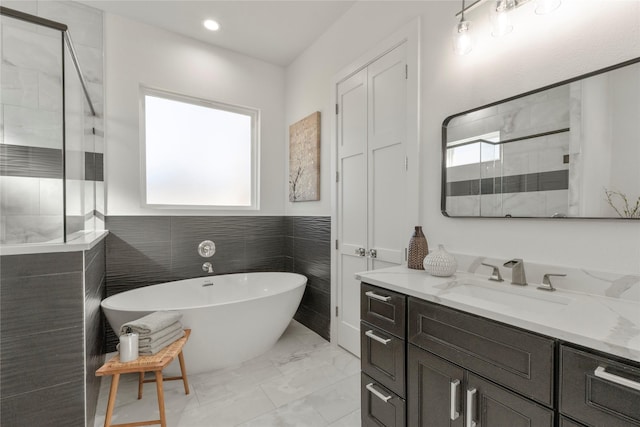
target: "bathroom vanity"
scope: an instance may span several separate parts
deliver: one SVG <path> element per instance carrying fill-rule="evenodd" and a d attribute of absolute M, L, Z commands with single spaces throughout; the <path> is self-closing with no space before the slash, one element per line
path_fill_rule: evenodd
<path fill-rule="evenodd" d="M 418 426 L 513 427 L 640 426 L 640 302 L 565 291 L 549 292 L 538 290 L 534 286 L 514 287 L 505 282 L 493 283 L 468 273 L 461 273 L 449 278 L 433 277 L 422 271 L 393 267 L 359 274 L 361 296 L 362 426 Z"/>

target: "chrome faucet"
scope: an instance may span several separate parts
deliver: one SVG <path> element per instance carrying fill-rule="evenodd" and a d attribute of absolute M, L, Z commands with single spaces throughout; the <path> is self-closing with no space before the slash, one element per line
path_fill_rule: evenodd
<path fill-rule="evenodd" d="M 524 261 L 521 259 L 513 259 L 504 263 L 504 267 L 511 268 L 513 269 L 512 274 L 512 279 L 511 284 L 515 285 L 526 286 L 527 284 L 524 266 Z"/>
<path fill-rule="evenodd" d="M 202 266 L 202 270 L 210 274 L 214 273 L 214 271 L 211 263 L 209 262 L 205 262 Z"/>

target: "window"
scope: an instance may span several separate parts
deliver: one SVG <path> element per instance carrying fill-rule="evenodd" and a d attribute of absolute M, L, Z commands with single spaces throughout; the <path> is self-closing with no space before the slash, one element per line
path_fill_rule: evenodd
<path fill-rule="evenodd" d="M 144 88 L 142 92 L 142 166 L 143 204 L 161 207 L 201 207 L 235 209 L 257 209 L 257 154 L 258 150 L 257 125 L 259 115 L 257 110 L 187 97 Z"/>

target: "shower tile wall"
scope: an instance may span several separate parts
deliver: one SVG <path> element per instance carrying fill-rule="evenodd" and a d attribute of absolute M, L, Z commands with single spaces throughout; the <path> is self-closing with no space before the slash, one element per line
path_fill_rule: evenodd
<path fill-rule="evenodd" d="M 62 127 L 62 91 L 61 56 L 62 42 L 60 33 L 10 18 L 2 17 L 2 42 L 0 112 L 0 186 L 0 243 L 20 243 L 62 241 L 63 236 Z M 73 2 L 41 1 L 3 1 L 3 6 L 67 24 L 98 116 L 93 118 L 86 114 L 88 106 L 76 88 L 74 95 L 67 93 L 67 220 L 68 234 L 84 229 L 104 229 L 103 182 L 101 174 L 95 172 L 102 170 L 103 136 L 103 80 L 102 11 Z M 67 64 L 66 81 L 68 87 L 76 79 L 75 70 Z M 87 166 L 84 151 L 90 158 Z"/>
<path fill-rule="evenodd" d="M 0 424 L 5 427 L 32 426 L 83 426 L 85 422 L 84 384 L 83 291 L 83 252 L 4 256 L 0 257 L 0 359 L 0 381 L 2 388 L 0 403 Z"/>
<path fill-rule="evenodd" d="M 90 250 L 84 252 L 85 302 L 84 312 L 86 329 L 85 334 L 85 378 L 86 386 L 85 399 L 87 426 L 93 426 L 100 389 L 100 378 L 95 376 L 95 371 L 104 363 L 105 355 L 105 320 L 100 307 L 100 302 L 105 298 L 106 292 L 106 244 L 104 240 Z"/>
<path fill-rule="evenodd" d="M 88 251 L 6 256 L 0 256 L 0 358 L 0 381 L 2 385 L 0 401 L 0 423 L 3 427 L 42 426 L 84 426 L 86 409 L 86 425 L 93 425 L 101 381 L 93 374 L 104 361 L 104 323 L 99 305 L 105 294 L 105 244 L 104 240 Z"/>
<path fill-rule="evenodd" d="M 196 216 L 109 216 L 106 220 L 106 227 L 111 232 L 107 238 L 107 279 L 106 290 L 107 296 L 131 289 L 164 282 L 208 275 L 200 268 L 205 260 L 197 254 L 197 246 L 203 240 L 213 240 L 216 245 L 216 253 L 210 260 L 216 274 L 263 271 L 295 271 L 307 275 L 309 282 L 302 304 L 296 316 L 299 321 L 328 339 L 330 257 L 329 232 L 329 219 L 325 217 L 231 216 L 200 217 Z M 117 336 L 107 326 L 107 351 L 114 351 Z"/>

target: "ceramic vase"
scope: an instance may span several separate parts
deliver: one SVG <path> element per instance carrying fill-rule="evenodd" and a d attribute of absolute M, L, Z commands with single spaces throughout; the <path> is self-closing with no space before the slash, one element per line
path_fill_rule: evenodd
<path fill-rule="evenodd" d="M 423 264 L 424 257 L 429 253 L 428 248 L 428 244 L 425 236 L 423 233 L 421 226 L 415 226 L 415 229 L 409 243 L 407 260 L 409 269 L 415 269 L 422 270 L 424 269 Z"/>
<path fill-rule="evenodd" d="M 449 253 L 444 249 L 443 245 L 439 245 L 438 250 L 434 251 L 425 257 L 423 263 L 424 269 L 429 273 L 434 276 L 447 277 L 452 275 L 456 272 L 457 266 L 457 262 L 454 256 Z"/>

